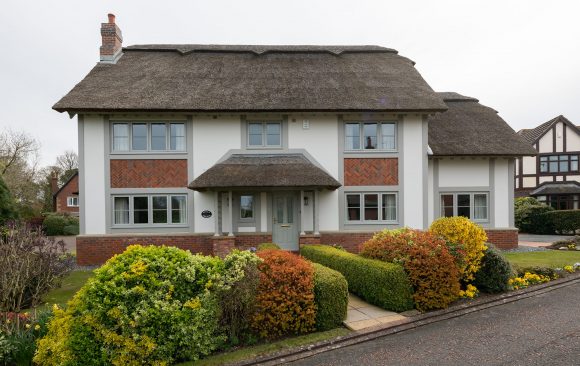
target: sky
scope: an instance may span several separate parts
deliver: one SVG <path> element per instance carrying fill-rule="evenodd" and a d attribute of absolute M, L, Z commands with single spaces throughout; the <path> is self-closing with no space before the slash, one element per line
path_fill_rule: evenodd
<path fill-rule="evenodd" d="M 0 130 L 26 131 L 41 143 L 41 165 L 51 165 L 64 150 L 77 150 L 77 121 L 50 108 L 91 70 L 99 58 L 100 23 L 107 21 L 107 13 L 114 13 L 124 38 L 123 45 L 151 43 L 244 44 L 377 45 L 397 49 L 401 55 L 416 61 L 416 68 L 435 91 L 454 91 L 477 98 L 484 104 L 493 108 L 516 130 L 533 127 L 561 114 L 580 126 L 580 1 L 501 0 L 377 1 L 308 0 L 276 1 L 272 0 L 152 1 L 36 0 L 3 0 L 0 10 Z"/>

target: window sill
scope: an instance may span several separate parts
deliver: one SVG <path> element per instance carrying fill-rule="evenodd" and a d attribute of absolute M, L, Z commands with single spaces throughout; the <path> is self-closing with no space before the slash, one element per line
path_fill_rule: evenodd
<path fill-rule="evenodd" d="M 351 225 L 397 225 L 400 223 L 397 221 L 382 221 L 376 220 L 378 221 L 346 221 L 344 225 L 346 226 Z"/>
<path fill-rule="evenodd" d="M 373 153 L 377 154 L 386 153 L 398 153 L 398 150 L 386 150 L 370 149 L 367 149 L 363 150 L 344 150 L 344 153 L 347 154 L 356 154 Z"/>
<path fill-rule="evenodd" d="M 137 150 L 133 151 L 111 151 L 110 154 L 113 155 L 146 155 L 161 154 L 168 155 L 177 154 L 181 154 L 186 155 L 188 151 L 181 151 L 183 150 L 177 151 L 170 150 L 146 151 Z"/>
<path fill-rule="evenodd" d="M 187 228 L 190 227 L 186 224 L 136 224 L 116 225 L 116 224 L 109 227 L 112 229 L 125 229 L 146 228 Z"/>

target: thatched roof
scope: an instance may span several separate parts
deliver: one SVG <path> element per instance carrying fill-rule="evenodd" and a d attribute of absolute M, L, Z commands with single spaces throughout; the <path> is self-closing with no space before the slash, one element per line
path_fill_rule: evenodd
<path fill-rule="evenodd" d="M 189 189 L 200 190 L 223 188 L 276 187 L 285 187 L 324 188 L 333 190 L 341 186 L 339 182 L 323 170 L 315 165 L 301 154 L 255 155 L 251 154 L 245 155 L 233 155 L 222 162 L 216 164 L 199 176 L 189 184 Z"/>
<path fill-rule="evenodd" d="M 537 153 L 533 147 L 518 135 L 514 131 L 494 110 L 479 103 L 477 99 L 463 96 L 457 93 L 438 93 L 445 102 L 449 109 L 443 113 L 439 113 L 429 118 L 429 132 L 428 141 L 434 155 L 445 156 L 457 155 L 462 156 L 511 156 L 536 155 Z"/>
<path fill-rule="evenodd" d="M 529 194 L 532 196 L 546 195 L 559 194 L 580 194 L 580 183 L 578 182 L 571 181 L 567 182 L 543 183 L 533 191 Z"/>
<path fill-rule="evenodd" d="M 75 113 L 86 111 L 176 111 L 186 112 L 279 111 L 444 111 L 446 106 L 416 70 L 412 61 L 397 54 L 396 50 L 375 46 L 259 46 L 139 45 L 123 48 L 123 54 L 116 64 L 98 63 L 89 74 L 53 107 L 57 111 Z"/>
<path fill-rule="evenodd" d="M 561 122 L 568 125 L 570 128 L 580 134 L 580 127 L 576 126 L 570 122 L 567 118 L 562 115 L 560 115 L 548 121 L 543 123 L 535 128 L 531 129 L 523 129 L 518 132 L 518 136 L 519 135 L 531 144 L 535 143 L 556 123 Z"/>

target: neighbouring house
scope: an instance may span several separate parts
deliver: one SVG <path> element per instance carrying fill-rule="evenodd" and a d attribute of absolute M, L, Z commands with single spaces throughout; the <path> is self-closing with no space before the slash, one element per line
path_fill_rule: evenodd
<path fill-rule="evenodd" d="M 525 129 L 518 131 L 518 134 L 531 144 L 539 154 L 537 156 L 521 157 L 516 160 L 516 174 L 515 178 L 516 196 L 531 196 L 559 210 L 580 209 L 580 128 L 564 117 L 560 115 L 532 129 Z"/>
<path fill-rule="evenodd" d="M 138 45 L 122 48 L 122 35 L 111 14 L 108 23 L 102 24 L 101 59 L 88 75 L 52 108 L 78 117 L 80 174 L 80 235 L 77 239 L 77 261 L 84 265 L 101 263 L 131 243 L 173 245 L 196 252 L 221 255 L 234 248 L 246 248 L 273 241 L 290 251 L 305 243 L 339 244 L 353 252 L 377 230 L 407 226 L 425 230 L 435 217 L 464 215 L 485 227 L 491 242 L 505 249 L 517 246 L 517 231 L 513 223 L 514 161 L 519 156 L 536 154 L 493 110 L 457 93 L 435 93 L 414 67 L 414 62 L 385 47 L 367 46 Z"/>
<path fill-rule="evenodd" d="M 79 175 L 76 171 L 62 186 L 58 187 L 58 176 L 54 172 L 51 178 L 51 186 L 53 194 L 53 208 L 55 212 L 69 214 L 73 216 L 79 216 Z"/>

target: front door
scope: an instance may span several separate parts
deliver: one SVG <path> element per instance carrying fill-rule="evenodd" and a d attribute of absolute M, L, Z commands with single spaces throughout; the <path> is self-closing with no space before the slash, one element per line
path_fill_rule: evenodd
<path fill-rule="evenodd" d="M 298 222 L 297 195 L 292 192 L 286 192 L 282 193 L 274 193 L 273 198 L 273 216 L 272 220 L 273 234 L 273 242 L 277 244 L 284 250 L 298 251 L 299 247 L 298 243 L 299 231 Z"/>

